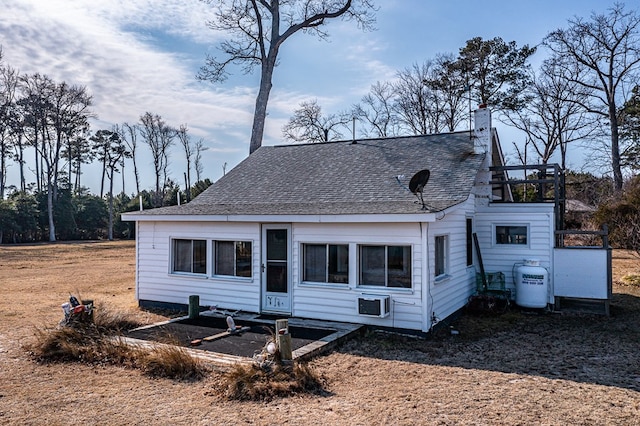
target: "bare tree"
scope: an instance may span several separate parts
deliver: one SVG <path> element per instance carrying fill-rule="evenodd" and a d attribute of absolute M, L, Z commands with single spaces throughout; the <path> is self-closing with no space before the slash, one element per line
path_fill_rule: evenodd
<path fill-rule="evenodd" d="M 116 126 L 116 130 L 120 136 L 121 139 L 126 145 L 133 163 L 136 188 L 136 195 L 140 195 L 140 180 L 136 157 L 137 151 L 137 138 L 139 131 L 139 127 L 136 123 L 132 125 L 126 122 L 120 126 Z"/>
<path fill-rule="evenodd" d="M 224 80 L 227 75 L 227 67 L 232 63 L 238 63 L 246 73 L 252 72 L 256 66 L 260 66 L 261 73 L 259 90 L 256 99 L 250 144 L 250 154 L 261 146 L 263 137 L 268 101 L 272 87 L 273 72 L 278 60 L 278 54 L 283 43 L 296 33 L 302 32 L 311 34 L 326 40 L 328 34 L 324 26 L 328 21 L 338 18 L 355 21 L 362 29 L 371 29 L 374 22 L 372 0 L 203 0 L 210 4 L 214 4 L 216 18 L 208 22 L 209 27 L 215 31 L 230 33 L 230 38 L 222 42 L 219 47 L 225 57 L 221 60 L 209 55 L 198 75 L 200 79 L 216 82 Z"/>
<path fill-rule="evenodd" d="M 507 122 L 525 133 L 527 138 L 526 145 L 531 145 L 536 152 L 542 164 L 546 164 L 559 148 L 561 157 L 561 168 L 566 169 L 567 144 L 577 141 L 581 141 L 591 136 L 596 128 L 585 109 L 580 106 L 588 101 L 587 96 L 577 87 L 574 76 L 563 75 L 557 68 L 557 64 L 552 58 L 543 63 L 538 76 L 533 75 L 527 93 L 530 100 L 523 108 L 515 111 L 505 111 L 504 117 Z"/>
<path fill-rule="evenodd" d="M 429 79 L 432 72 L 432 61 L 427 61 L 420 65 L 416 64 L 399 72 L 397 80 L 394 85 L 394 90 L 396 94 L 394 102 L 394 108 L 403 132 L 416 135 L 438 133 L 441 129 L 443 118 L 443 105 L 433 89 L 426 83 Z"/>
<path fill-rule="evenodd" d="M 321 108 L 316 100 L 301 102 L 300 108 L 294 111 L 294 114 L 283 128 L 283 135 L 286 139 L 298 142 L 308 142 L 315 143 L 341 139 L 343 135 L 337 128 L 341 126 L 345 126 L 351 121 L 347 114 L 335 114 L 323 115 Z"/>
<path fill-rule="evenodd" d="M 640 58 L 640 16 L 634 11 L 625 12 L 623 4 L 616 3 L 606 15 L 593 13 L 589 21 L 577 17 L 568 21 L 569 25 L 568 29 L 558 29 L 548 34 L 543 43 L 550 49 L 559 65 L 566 70 L 565 74 L 580 76 L 574 80 L 581 88 L 591 93 L 592 102 L 584 106 L 587 111 L 608 119 L 610 134 L 611 167 L 614 181 L 614 190 L 622 190 L 623 182 L 619 137 L 619 121 L 618 112 L 625 96 L 638 81 Z"/>
<path fill-rule="evenodd" d="M 19 79 L 18 72 L 14 69 L 8 66 L 4 66 L 0 63 L 0 200 L 4 199 L 6 179 L 7 165 L 12 148 L 12 142 L 14 134 L 14 127 L 11 123 L 15 123 L 17 116 L 16 106 L 17 96 L 17 91 Z M 2 51 L 0 47 L 0 61 L 2 58 Z"/>
<path fill-rule="evenodd" d="M 193 159 L 195 146 L 192 143 L 188 134 L 188 128 L 186 124 L 181 124 L 177 130 L 176 134 L 183 148 L 185 155 L 186 162 L 185 181 L 185 185 L 186 201 L 190 203 L 191 197 L 191 167 Z"/>
<path fill-rule="evenodd" d="M 165 184 L 167 180 L 169 160 L 169 149 L 172 145 L 175 134 L 175 129 L 167 125 L 159 115 L 147 112 L 140 117 L 141 127 L 141 133 L 145 142 L 149 146 L 152 155 L 155 175 L 155 192 L 153 202 L 153 207 L 159 207 L 163 204 Z"/>
<path fill-rule="evenodd" d="M 202 177 L 203 169 L 202 156 L 202 152 L 208 149 L 208 147 L 204 146 L 204 141 L 202 138 L 197 141 L 195 145 L 195 149 L 194 166 L 196 174 L 196 182 L 200 182 Z"/>
<path fill-rule="evenodd" d="M 353 107 L 353 116 L 365 123 L 366 127 L 360 131 L 366 137 L 378 137 L 383 138 L 395 136 L 399 134 L 399 127 L 398 119 L 393 107 L 395 94 L 395 90 L 393 84 L 389 82 L 381 82 L 379 81 L 371 86 L 369 93 L 362 98 L 361 102 Z"/>

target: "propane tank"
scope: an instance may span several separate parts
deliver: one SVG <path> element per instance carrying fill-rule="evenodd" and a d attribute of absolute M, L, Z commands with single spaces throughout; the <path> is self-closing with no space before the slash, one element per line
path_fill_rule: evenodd
<path fill-rule="evenodd" d="M 545 267 L 540 266 L 539 260 L 533 259 L 528 259 L 521 265 L 516 268 L 516 304 L 522 307 L 529 308 L 546 308 L 548 301 L 548 272 Z"/>

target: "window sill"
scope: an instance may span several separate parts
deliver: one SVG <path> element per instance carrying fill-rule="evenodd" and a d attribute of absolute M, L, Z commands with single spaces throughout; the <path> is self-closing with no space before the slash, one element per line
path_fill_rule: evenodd
<path fill-rule="evenodd" d="M 223 275 L 213 275 L 208 277 L 208 279 L 213 280 L 218 282 L 241 283 L 253 283 L 253 280 L 254 281 L 252 277 L 239 277 Z"/>
<path fill-rule="evenodd" d="M 342 283 L 334 283 L 312 282 L 304 281 L 297 284 L 301 287 L 317 288 L 334 289 L 349 290 L 350 288 L 348 283 L 340 284 Z"/>
<path fill-rule="evenodd" d="M 435 284 L 438 284 L 449 281 L 451 278 L 452 277 L 448 274 L 442 274 L 444 275 L 437 276 L 434 280 Z"/>
<path fill-rule="evenodd" d="M 205 274 L 201 274 L 184 272 L 170 272 L 169 275 L 173 277 L 189 278 L 194 279 L 192 278 L 199 279 L 206 279 L 209 277 Z"/>
<path fill-rule="evenodd" d="M 414 289 L 410 288 L 391 287 L 370 285 L 369 285 L 358 285 L 355 290 L 365 291 L 370 294 L 377 294 L 377 292 L 386 294 L 391 293 L 397 293 L 414 294 Z"/>

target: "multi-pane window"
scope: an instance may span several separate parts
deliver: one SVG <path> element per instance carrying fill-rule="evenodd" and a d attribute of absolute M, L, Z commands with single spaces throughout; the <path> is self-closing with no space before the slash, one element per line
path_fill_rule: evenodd
<path fill-rule="evenodd" d="M 200 274 L 206 274 L 207 266 L 207 243 L 205 240 L 173 239 L 173 263 L 172 272 L 180 272 Z"/>
<path fill-rule="evenodd" d="M 214 274 L 219 275 L 235 276 L 240 277 L 252 277 L 251 267 L 252 261 L 252 243 L 248 241 L 215 241 L 215 251 Z"/>
<path fill-rule="evenodd" d="M 366 285 L 381 286 L 397 288 L 411 288 L 411 246 L 385 246 L 363 245 L 359 247 L 359 285 Z"/>
<path fill-rule="evenodd" d="M 349 276 L 348 272 L 349 260 L 349 249 L 348 245 L 323 244 L 303 244 L 303 251 L 304 261 L 303 270 L 303 281 L 333 283 L 348 283 Z"/>
<path fill-rule="evenodd" d="M 495 225 L 495 238 L 496 244 L 508 244 L 527 245 L 527 226 L 511 226 Z"/>
<path fill-rule="evenodd" d="M 447 255 L 448 247 L 448 239 L 446 235 L 435 236 L 435 277 L 441 277 L 447 274 L 448 253 Z"/>

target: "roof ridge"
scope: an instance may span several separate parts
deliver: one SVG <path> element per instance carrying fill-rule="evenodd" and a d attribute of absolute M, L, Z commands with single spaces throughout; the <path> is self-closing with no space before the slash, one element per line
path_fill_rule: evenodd
<path fill-rule="evenodd" d="M 385 141 L 401 139 L 420 138 L 424 138 L 449 135 L 456 135 L 458 134 L 473 133 L 468 130 L 461 130 L 459 131 L 424 134 L 412 135 L 404 135 L 389 137 L 366 138 L 356 139 L 334 140 L 330 141 L 318 142 L 292 143 L 288 144 L 281 144 L 266 146 L 264 147 L 277 148 L 312 146 L 317 146 L 333 144 L 357 144 L 361 142 L 380 141 Z"/>

